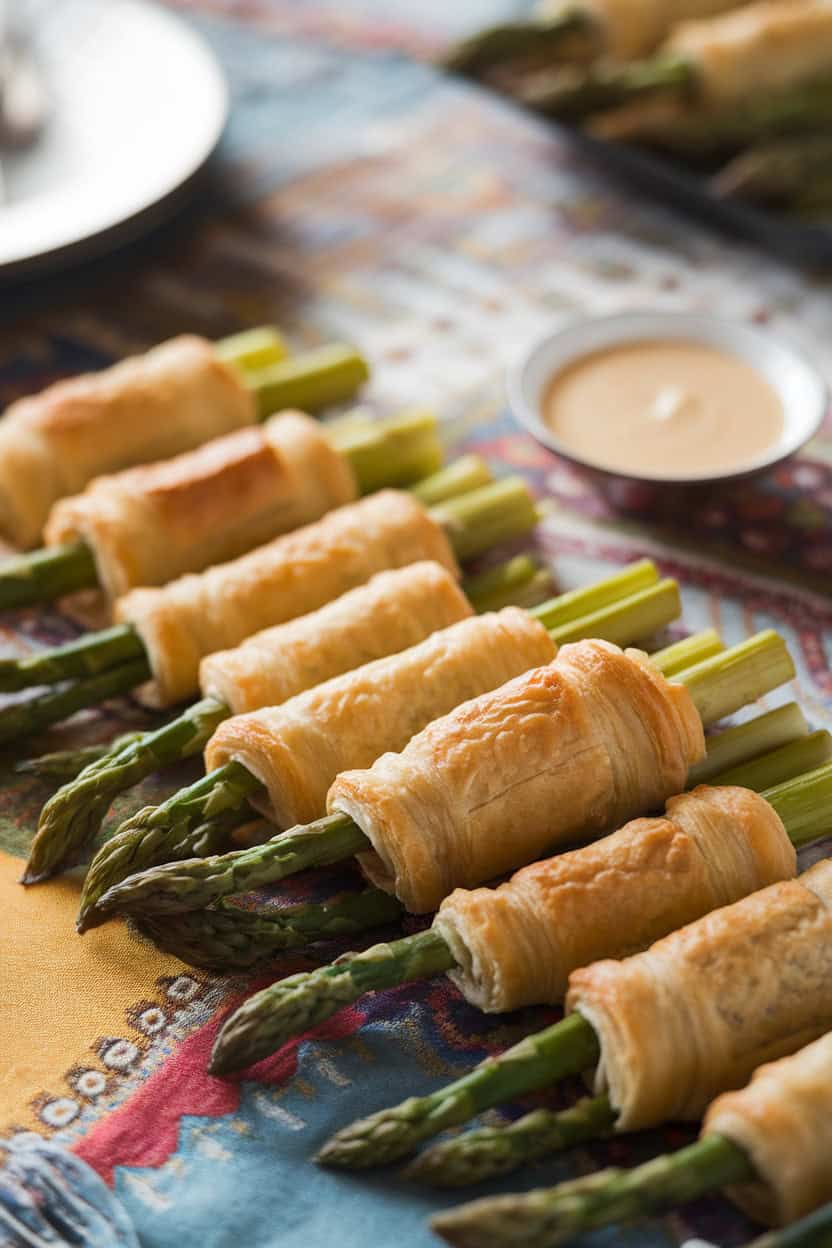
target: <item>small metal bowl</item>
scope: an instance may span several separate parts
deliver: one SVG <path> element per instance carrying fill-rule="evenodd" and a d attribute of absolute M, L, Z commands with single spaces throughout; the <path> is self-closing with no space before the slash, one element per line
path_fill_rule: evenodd
<path fill-rule="evenodd" d="M 538 441 L 587 475 L 616 506 L 627 508 L 631 503 L 640 510 L 683 489 L 709 493 L 717 486 L 767 472 L 800 449 L 817 432 L 823 421 L 829 400 L 826 385 L 818 369 L 796 349 L 765 329 L 702 315 L 674 313 L 666 311 L 641 311 L 584 320 L 539 339 L 513 368 L 508 377 L 508 400 L 517 419 Z M 543 396 L 554 376 L 579 358 L 624 342 L 690 340 L 733 353 L 748 363 L 768 381 L 781 400 L 784 418 L 782 436 L 765 454 L 736 470 L 665 475 L 635 474 L 604 467 L 582 457 L 563 444 L 542 419 Z"/>

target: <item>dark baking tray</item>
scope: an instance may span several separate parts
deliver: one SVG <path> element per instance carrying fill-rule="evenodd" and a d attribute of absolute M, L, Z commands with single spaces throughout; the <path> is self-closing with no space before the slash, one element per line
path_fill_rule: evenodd
<path fill-rule="evenodd" d="M 572 127 L 557 124 L 557 129 L 599 162 L 604 170 L 660 197 L 684 211 L 754 243 L 769 252 L 803 266 L 819 268 L 832 267 L 832 223 L 803 223 L 746 205 L 737 200 L 723 199 L 710 192 L 704 178 L 681 165 L 637 147 L 598 139 Z"/>

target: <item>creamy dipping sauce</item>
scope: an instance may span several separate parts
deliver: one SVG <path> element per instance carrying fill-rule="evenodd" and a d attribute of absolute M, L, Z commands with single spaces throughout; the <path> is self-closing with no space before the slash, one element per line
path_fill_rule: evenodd
<path fill-rule="evenodd" d="M 644 477 L 685 477 L 739 470 L 756 462 L 779 442 L 785 425 L 781 400 L 772 385 L 741 357 L 695 341 L 658 341 L 642 340 L 613 345 L 581 357 L 555 374 L 544 393 L 541 417 L 567 450 L 600 467 Z"/>

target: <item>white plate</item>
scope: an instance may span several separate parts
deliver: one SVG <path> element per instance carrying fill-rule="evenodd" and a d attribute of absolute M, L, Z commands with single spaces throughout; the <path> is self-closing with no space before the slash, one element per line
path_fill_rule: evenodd
<path fill-rule="evenodd" d="M 220 138 L 228 114 L 228 93 L 223 74 L 211 50 L 182 22 L 164 10 L 141 0 L 53 0 L 37 7 L 31 40 L 50 96 L 50 115 L 38 143 L 24 152 L 0 154 L 5 195 L 0 206 L 0 274 L 6 276 L 33 262 L 54 259 L 65 249 L 98 239 L 167 199 L 201 168 Z"/>

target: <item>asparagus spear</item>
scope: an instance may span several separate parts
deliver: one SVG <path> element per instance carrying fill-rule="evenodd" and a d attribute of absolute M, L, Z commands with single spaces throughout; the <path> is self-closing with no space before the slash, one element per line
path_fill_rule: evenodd
<path fill-rule="evenodd" d="M 120 909 L 167 913 L 203 907 L 225 895 L 279 880 L 311 866 L 338 861 L 368 848 L 367 839 L 348 817 L 337 815 L 280 834 L 265 845 L 219 857 L 157 867 L 136 874 L 107 890 L 92 910 L 83 898 L 85 928 L 103 921 L 109 911 Z M 664 582 L 648 591 L 607 609 L 613 630 L 621 631 L 621 615 L 626 615 L 637 631 L 643 621 L 644 596 L 667 602 Z M 191 817 L 204 818 L 204 808 L 193 800 L 194 787 L 170 799 L 150 818 L 154 826 L 163 827 L 182 818 L 183 808 L 192 811 Z M 238 762 L 216 770 L 198 784 L 200 794 L 211 793 L 212 778 L 222 781 L 229 767 L 247 776 L 253 792 L 259 785 Z M 553 635 L 586 636 L 582 620 L 553 631 Z M 675 583 L 671 582 L 670 613 L 678 611 Z M 598 636 L 600 613 L 593 613 L 591 636 Z"/>
<path fill-rule="evenodd" d="M 437 471 L 441 463 L 441 450 L 436 434 L 436 418 L 431 412 L 414 410 L 377 422 L 364 422 L 358 427 L 338 425 L 329 435 L 333 446 L 348 461 L 360 494 L 367 494 L 383 487 L 407 487 Z M 0 608 L 27 606 L 54 600 L 65 594 L 98 585 L 98 574 L 92 549 L 81 540 L 15 556 L 0 565 Z M 481 459 L 471 456 L 444 471 L 454 473 L 450 481 L 439 480 L 434 487 L 441 500 L 443 484 L 449 492 L 444 498 L 465 492 L 491 481 L 490 471 Z M 314 373 L 309 372 L 309 385 L 314 383 Z"/>
<path fill-rule="evenodd" d="M 31 735 L 85 708 L 128 692 L 147 679 L 147 667 L 145 659 L 134 659 L 97 675 L 15 705 L 7 707 L 0 713 L 0 744 L 7 744 L 27 735 Z"/>
<path fill-rule="evenodd" d="M 388 987 L 456 967 L 451 950 L 439 933 L 431 930 L 357 954 L 346 954 L 331 965 L 285 978 L 255 994 L 227 1021 L 215 1044 L 210 1066 L 213 1073 L 226 1073 L 248 1065 L 280 1047 L 287 1039 L 329 1018 L 343 1006 L 358 999 L 365 991 Z M 772 769 L 773 777 L 789 779 L 815 765 L 817 751 L 805 738 L 765 754 L 761 761 Z M 768 715 L 742 726 L 747 758 L 754 759 L 769 735 Z M 742 768 L 735 769 L 735 784 L 757 780 L 762 769 L 750 763 L 747 776 Z M 830 734 L 823 733 L 827 755 L 832 745 Z M 786 750 L 790 756 L 786 763 L 779 756 Z M 453 1153 L 454 1143 L 445 1146 Z M 466 1137 L 459 1144 L 464 1150 Z"/>
<path fill-rule="evenodd" d="M 325 1163 L 348 1168 L 361 1168 L 394 1161 L 412 1151 L 416 1145 L 450 1126 L 459 1125 L 488 1108 L 536 1090 L 595 1065 L 598 1059 L 597 1041 L 591 1024 L 579 1014 L 573 1014 L 507 1050 L 501 1057 L 487 1059 L 466 1076 L 425 1097 L 412 1098 L 395 1107 L 380 1111 L 341 1130 L 325 1145 L 318 1159 Z M 783 820 L 788 834 L 804 842 L 811 822 L 815 838 L 828 832 L 828 813 L 832 790 L 832 764 L 763 793 Z M 232 1063 L 222 1057 L 224 1047 L 218 1037 L 211 1069 L 217 1069 L 216 1053 L 219 1048 L 222 1068 L 229 1069 Z M 226 1026 L 234 1024 L 235 1015 Z"/>
<path fill-rule="evenodd" d="M 786 1228 L 771 1231 L 754 1240 L 747 1248 L 832 1248 L 832 1204 L 827 1204 L 806 1217 Z"/>
<path fill-rule="evenodd" d="M 694 76 L 690 64 L 676 57 L 658 57 L 652 60 L 619 65 L 601 62 L 596 66 L 579 70 L 537 77 L 518 87 L 516 93 L 521 102 L 547 116 L 563 119 L 577 119 L 602 109 L 612 108 L 654 93 L 681 92 L 693 86 Z"/>
<path fill-rule="evenodd" d="M 484 1127 L 466 1132 L 448 1141 L 438 1143 L 421 1154 L 406 1169 L 407 1178 L 442 1188 L 466 1186 L 509 1173 L 529 1163 L 601 1138 L 613 1129 L 616 1116 L 606 1096 L 583 1098 L 566 1110 L 554 1112 L 542 1108 L 529 1113 L 507 1126 Z"/>
<path fill-rule="evenodd" d="M 825 129 L 832 106 L 832 78 L 821 79 L 785 90 L 751 94 L 730 108 L 690 108 L 686 101 L 669 96 L 656 95 L 597 115 L 588 123 L 593 133 L 607 139 L 644 142 L 667 150 L 696 155 L 733 148 L 758 141 L 762 138 Z"/>
<path fill-rule="evenodd" d="M 653 590 L 658 574 L 651 560 L 642 560 L 592 587 L 571 591 L 532 610 L 545 626 L 566 629 L 585 607 L 591 611 L 587 618 L 593 628 L 611 627 L 611 616 L 604 617 L 602 604 L 610 605 L 633 589 L 623 610 L 632 625 L 650 630 L 678 611 L 673 584 L 650 594 L 647 604 L 642 589 Z M 52 869 L 86 838 L 96 815 L 86 815 L 86 803 L 93 800 L 99 807 L 121 791 L 126 776 L 134 783 L 138 773 L 137 749 L 107 754 L 107 761 L 96 767 L 94 774 L 62 789 L 46 806 L 40 822 L 47 845 L 38 845 L 37 874 L 43 874 L 47 855 Z M 159 855 L 165 843 L 163 832 L 170 809 L 160 811 L 155 824 L 158 838 L 141 849 L 141 834 L 152 813 L 142 812 L 138 827 L 123 825 L 114 841 L 104 846 L 87 878 L 79 920 L 83 931 L 102 893 L 132 872 L 173 860 Z M 465 589 L 474 607 L 492 609 L 516 594 L 516 586 L 534 568 L 527 556 L 519 556 L 506 565 L 465 581 Z M 682 666 L 721 649 L 719 637 L 711 630 L 696 639 L 688 639 L 667 650 L 667 661 Z M 152 746 L 145 762 L 174 761 L 173 745 L 191 740 L 187 733 L 179 734 L 176 721 L 154 736 L 164 735 L 164 750 L 148 738 L 141 744 Z M 131 846 L 127 855 L 121 852 L 124 844 Z"/>
<path fill-rule="evenodd" d="M 442 65 L 450 71 L 479 78 L 490 69 L 520 57 L 539 56 L 591 56 L 598 51 L 598 43 L 591 19 L 585 8 L 577 4 L 566 7 L 553 17 L 503 24 L 486 29 L 454 45 L 442 58 Z"/>
<path fill-rule="evenodd" d="M 277 330 L 270 326 L 264 326 L 238 332 L 215 343 L 214 352 L 223 361 L 244 370 L 255 371 L 274 364 L 286 358 L 288 351 L 285 341 Z"/>
<path fill-rule="evenodd" d="M 813 192 L 818 182 L 827 182 L 832 164 L 832 139 L 826 134 L 805 135 L 758 143 L 733 158 L 711 180 L 711 188 L 720 196 L 742 198 L 756 203 L 786 207 L 799 207 L 809 193 Z"/>
<path fill-rule="evenodd" d="M 735 1145 L 721 1136 L 709 1136 L 672 1155 L 659 1157 L 631 1171 L 608 1169 L 555 1187 L 517 1195 L 486 1198 L 435 1216 L 431 1221 L 432 1229 L 456 1248 L 502 1248 L 514 1244 L 530 1248 L 555 1248 L 585 1230 L 636 1218 L 690 1200 L 724 1185 L 745 1181 L 753 1176 L 753 1169 L 746 1155 Z"/>
<path fill-rule="evenodd" d="M 144 734 L 138 731 L 123 734 L 108 744 L 92 744 L 72 750 L 58 750 L 19 761 L 14 769 L 17 773 L 34 775 L 44 779 L 60 780 L 63 784 L 77 777 L 87 766 L 98 761 L 110 750 L 121 750 L 126 746 L 140 740 Z"/>
<path fill-rule="evenodd" d="M 378 889 L 368 889 L 319 904 L 305 904 L 279 910 L 266 907 L 252 913 L 237 907 L 197 911 L 167 919 L 140 921 L 138 926 L 159 948 L 180 958 L 188 964 L 220 972 L 248 970 L 282 952 L 318 941 L 333 939 L 397 920 L 403 909 L 394 897 Z"/>

